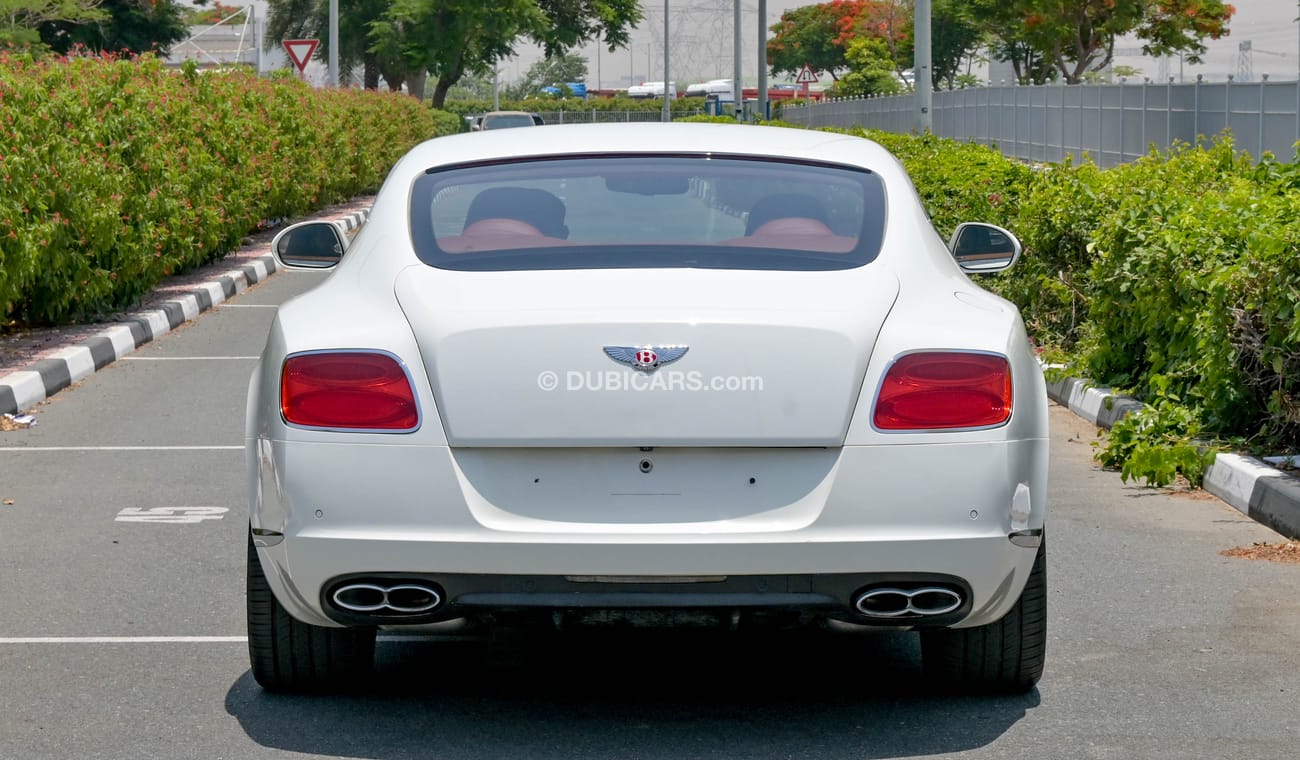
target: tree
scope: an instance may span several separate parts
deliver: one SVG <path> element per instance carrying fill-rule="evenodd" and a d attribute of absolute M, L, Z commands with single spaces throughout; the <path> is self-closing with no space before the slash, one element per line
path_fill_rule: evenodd
<path fill-rule="evenodd" d="M 76 25 L 104 20 L 109 14 L 98 8 L 101 0 L 0 0 L 0 45 L 23 50 L 42 50 L 47 47 L 41 37 L 40 28 L 46 24 L 65 23 Z"/>
<path fill-rule="evenodd" d="M 376 87 L 381 75 L 393 90 L 405 85 L 410 93 L 423 98 L 427 76 L 435 80 L 433 100 L 440 107 L 450 87 L 467 74 L 489 75 L 498 61 L 514 53 L 514 46 L 522 39 L 540 44 L 549 57 L 598 38 L 612 51 L 627 45 L 629 30 L 642 19 L 638 0 L 379 0 L 340 0 L 338 56 L 341 74 L 363 65 L 366 87 Z M 271 0 L 266 43 L 268 48 L 294 37 L 308 36 L 323 39 L 317 55 L 327 56 L 328 0 Z"/>
<path fill-rule="evenodd" d="M 973 13 L 967 0 L 934 0 L 932 7 L 932 83 L 935 88 L 955 89 L 964 61 L 985 43 L 986 34 Z M 912 29 L 909 24 L 909 39 Z"/>
<path fill-rule="evenodd" d="M 39 27 L 41 39 L 54 52 L 65 54 L 78 45 L 97 51 L 107 51 L 127 56 L 152 51 L 164 56 L 174 44 L 187 38 L 188 32 L 182 8 L 171 0 L 102 0 L 97 6 L 107 17 L 88 23 L 84 21 L 58 20 L 45 23 Z"/>
<path fill-rule="evenodd" d="M 499 60 L 513 54 L 515 45 L 521 38 L 540 44 L 550 58 L 592 39 L 600 39 L 612 51 L 627 44 L 629 30 L 642 18 L 638 0 L 498 0 L 490 4 L 477 0 L 394 0 L 381 20 L 370 25 L 372 48 L 383 60 L 400 62 L 406 70 L 419 78 L 426 73 L 436 81 L 432 98 L 434 107 L 441 107 L 451 86 L 467 73 L 489 73 Z M 423 99 L 423 81 L 408 80 L 408 90 Z"/>
<path fill-rule="evenodd" d="M 1200 62 L 1205 38 L 1216 39 L 1228 34 L 1228 22 L 1236 9 L 1222 0 L 971 0 L 972 12 L 983 28 L 996 38 L 995 54 L 1012 62 L 1021 81 L 1044 82 L 1052 69 L 1070 84 L 1080 83 L 1088 72 L 1100 71 L 1112 63 L 1115 38 L 1132 33 L 1144 42 L 1142 51 L 1155 57 L 1182 52 L 1190 62 Z"/>
<path fill-rule="evenodd" d="M 562 53 L 539 61 L 531 65 L 520 81 L 513 83 L 506 89 L 507 99 L 520 100 L 540 94 L 541 88 L 548 86 L 563 86 L 566 82 L 584 82 L 588 73 L 587 60 L 581 56 Z"/>
<path fill-rule="evenodd" d="M 208 0 L 194 0 L 196 7 L 189 8 L 182 10 L 182 18 L 187 26 L 215 25 L 234 16 L 246 12 L 246 6 L 239 6 L 227 5 L 219 0 L 215 0 L 209 5 Z"/>
<path fill-rule="evenodd" d="M 848 43 L 846 55 L 850 70 L 839 79 L 834 88 L 835 94 L 848 97 L 862 97 L 870 95 L 891 95 L 903 92 L 904 85 L 897 72 L 894 60 L 884 39 L 872 37 L 858 37 Z"/>
<path fill-rule="evenodd" d="M 797 74 L 806 64 L 816 71 L 828 72 L 833 78 L 850 66 L 846 56 L 848 43 L 859 36 L 887 36 L 891 41 L 903 33 L 901 27 L 892 30 L 887 19 L 891 18 L 897 3 L 887 0 L 831 0 L 824 3 L 796 8 L 782 14 L 780 22 L 770 28 L 773 33 L 766 46 L 767 61 L 773 74 Z"/>

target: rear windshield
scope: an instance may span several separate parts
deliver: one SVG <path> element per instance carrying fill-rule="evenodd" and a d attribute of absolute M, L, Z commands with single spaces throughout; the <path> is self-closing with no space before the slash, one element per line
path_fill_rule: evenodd
<path fill-rule="evenodd" d="M 883 238 L 884 190 L 879 176 L 862 169 L 766 159 L 709 156 L 641 155 L 633 156 L 590 156 L 524 160 L 432 170 L 418 179 L 412 193 L 411 232 L 417 254 L 427 264 L 444 269 L 489 271 L 533 269 L 694 267 L 701 268 L 805 270 L 845 269 L 860 266 L 876 258 Z"/>

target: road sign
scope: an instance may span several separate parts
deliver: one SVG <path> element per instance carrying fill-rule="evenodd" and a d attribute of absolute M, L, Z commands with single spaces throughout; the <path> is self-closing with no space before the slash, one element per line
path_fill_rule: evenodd
<path fill-rule="evenodd" d="M 795 80 L 797 84 L 808 84 L 818 82 L 818 77 L 808 64 L 805 64 Z"/>
<path fill-rule="evenodd" d="M 299 39 L 295 40 L 284 40 L 282 44 L 292 61 L 301 73 L 305 72 L 305 67 L 312 56 L 319 43 L 319 39 Z"/>

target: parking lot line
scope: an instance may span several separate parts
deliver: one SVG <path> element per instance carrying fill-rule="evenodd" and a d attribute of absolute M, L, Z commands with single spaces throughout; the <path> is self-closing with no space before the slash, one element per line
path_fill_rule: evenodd
<path fill-rule="evenodd" d="M 127 356 L 122 358 L 123 361 L 213 361 L 240 360 L 255 360 L 260 357 L 256 355 L 234 355 L 230 356 L 190 356 L 168 357 L 138 356 Z"/>
<path fill-rule="evenodd" d="M 0 452 L 81 452 L 85 451 L 98 452 L 127 452 L 150 451 L 207 451 L 244 450 L 244 445 L 214 446 L 181 446 L 52 446 L 44 447 L 36 446 L 0 447 Z"/>
<path fill-rule="evenodd" d="M 18 637 L 0 638 L 0 645 L 7 644 L 139 644 L 162 643 L 246 643 L 246 636 L 100 636 L 70 637 Z"/>
<path fill-rule="evenodd" d="M 184 644 L 197 643 L 247 643 L 247 636 L 46 636 L 42 637 L 0 637 L 0 645 L 78 644 L 85 645 L 108 644 L 149 644 L 172 643 Z M 410 634 L 390 634 L 377 636 L 377 642 L 401 643 L 406 642 L 460 641 L 474 641 L 481 640 L 482 636 L 447 634 L 414 635 Z"/>

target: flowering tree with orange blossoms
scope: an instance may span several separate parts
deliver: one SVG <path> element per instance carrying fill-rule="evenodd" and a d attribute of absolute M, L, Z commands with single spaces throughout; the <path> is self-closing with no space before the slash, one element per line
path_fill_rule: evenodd
<path fill-rule="evenodd" d="M 907 35 L 910 28 L 903 22 L 905 15 L 900 13 L 903 4 L 894 0 L 831 0 L 824 3 L 796 8 L 782 14 L 780 21 L 770 28 L 773 33 L 767 44 L 767 59 L 773 74 L 797 74 L 806 64 L 816 71 L 827 72 L 834 78 L 850 67 L 846 55 L 848 42 L 863 36 L 883 38 L 892 51 Z"/>

